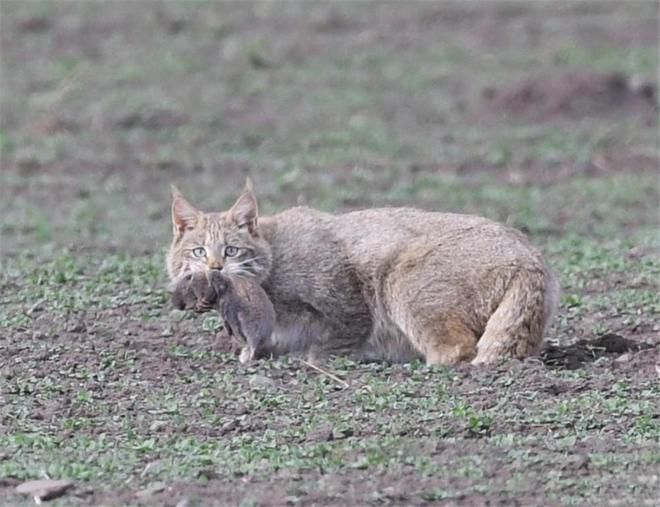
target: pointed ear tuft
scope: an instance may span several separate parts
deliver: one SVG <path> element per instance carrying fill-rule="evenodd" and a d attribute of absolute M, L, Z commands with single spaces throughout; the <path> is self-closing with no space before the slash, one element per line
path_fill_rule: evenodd
<path fill-rule="evenodd" d="M 249 231 L 253 235 L 257 233 L 258 206 L 253 191 L 252 181 L 247 177 L 244 189 L 239 198 L 229 211 L 230 217 L 239 228 L 247 227 Z"/>
<path fill-rule="evenodd" d="M 202 213 L 198 210 L 187 201 L 176 187 L 172 184 L 172 219 L 174 236 L 179 239 L 185 230 L 195 226 L 201 214 Z"/>

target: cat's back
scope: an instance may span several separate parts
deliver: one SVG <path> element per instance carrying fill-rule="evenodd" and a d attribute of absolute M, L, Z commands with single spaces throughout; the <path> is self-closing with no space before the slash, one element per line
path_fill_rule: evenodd
<path fill-rule="evenodd" d="M 299 237 L 302 240 L 310 240 L 319 237 L 327 236 L 331 231 L 330 223 L 335 216 L 315 209 L 303 206 L 296 206 L 269 217 L 264 217 L 260 219 L 260 224 L 271 241 L 277 241 L 281 238 Z"/>
<path fill-rule="evenodd" d="M 527 256 L 538 257 L 538 253 L 521 232 L 505 225 L 480 216 L 430 211 L 401 207 L 364 209 L 341 214 L 331 214 L 305 207 L 295 207 L 272 217 L 279 231 L 277 235 L 281 245 L 286 245 L 283 255 L 294 255 L 300 250 L 324 252 L 343 251 L 353 260 L 368 259 L 375 261 L 385 258 L 409 242 L 423 238 L 448 255 L 479 257 L 483 260 L 514 259 Z M 302 249 L 294 248 L 300 244 Z"/>
<path fill-rule="evenodd" d="M 349 240 L 369 240 L 385 236 L 389 239 L 403 238 L 415 236 L 454 233 L 467 230 L 476 227 L 503 226 L 486 218 L 470 215 L 429 211 L 412 208 L 399 207 L 366 209 L 337 214 L 326 213 L 309 207 L 300 206 L 291 208 L 271 217 L 264 218 L 270 228 L 276 228 L 278 236 L 289 236 L 294 235 L 302 239 L 321 238 L 327 239 L 332 238 L 344 241 Z"/>
<path fill-rule="evenodd" d="M 485 274 L 524 265 L 536 269 L 545 269 L 545 265 L 538 250 L 533 247 L 521 232 L 480 216 L 425 211 L 412 208 L 375 208 L 334 215 L 303 207 L 297 207 L 271 217 L 274 233 L 271 238 L 275 263 L 266 289 L 278 298 L 300 298 L 311 301 L 330 286 L 335 292 L 360 294 L 362 284 L 370 285 L 388 271 L 388 266 L 396 259 L 416 259 L 415 263 L 422 262 L 427 255 L 432 255 L 435 260 L 428 276 L 439 269 L 449 277 L 461 278 L 471 273 Z"/>
<path fill-rule="evenodd" d="M 341 240 L 338 236 L 333 223 L 337 217 L 308 207 L 294 207 L 270 217 L 265 217 L 260 220 L 260 226 L 273 251 L 273 257 L 278 260 L 276 267 L 279 271 L 292 269 L 302 274 L 308 271 L 314 271 L 316 267 L 328 267 L 329 262 L 341 262 L 340 254 L 342 250 Z"/>
<path fill-rule="evenodd" d="M 458 262 L 463 259 L 469 262 L 478 261 L 484 264 L 507 262 L 522 258 L 538 257 L 538 253 L 531 245 L 524 234 L 517 230 L 486 218 L 472 215 L 427 211 L 411 208 L 381 208 L 357 211 L 337 216 L 333 228 L 353 257 L 383 258 L 414 243 L 419 243 L 431 246 L 438 253 L 442 253 Z"/>

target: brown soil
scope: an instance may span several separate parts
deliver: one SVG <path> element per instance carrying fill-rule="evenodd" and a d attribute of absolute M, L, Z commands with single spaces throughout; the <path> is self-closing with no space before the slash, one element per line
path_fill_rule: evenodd
<path fill-rule="evenodd" d="M 648 349 L 653 348 L 653 345 L 642 342 L 633 341 L 616 334 L 609 333 L 592 340 L 580 340 L 571 345 L 562 347 L 553 345 L 547 345 L 542 351 L 540 355 L 543 362 L 548 366 L 569 369 L 576 369 L 582 367 L 587 363 L 592 362 L 601 357 L 621 355 L 631 352 L 637 352 Z"/>
<path fill-rule="evenodd" d="M 202 470 L 196 480 L 158 483 L 152 492 L 147 486 L 137 491 L 129 485 L 113 490 L 90 488 L 81 483 L 68 493 L 67 501 L 87 505 L 142 505 L 177 506 L 186 499 L 194 505 L 232 505 L 249 500 L 257 505 L 272 506 L 289 505 L 295 496 L 301 497 L 295 504 L 314 506 L 358 505 L 375 491 L 379 496 L 368 504 L 463 505 L 510 505 L 510 498 L 498 500 L 490 494 L 471 493 L 439 499 L 428 495 L 430 491 L 458 490 L 469 486 L 470 481 L 423 476 L 413 467 L 403 467 L 398 474 L 354 468 L 350 473 L 320 470 L 315 471 L 283 469 L 270 474 L 233 475 L 217 469 Z M 121 365 L 101 382 L 89 380 L 85 388 L 105 398 L 105 403 L 116 407 L 120 413 L 142 412 L 139 397 L 148 397 L 148 388 L 199 371 L 211 372 L 218 366 L 217 359 L 173 357 L 169 351 L 173 346 L 193 347 L 196 352 L 239 352 L 225 334 L 192 336 L 185 320 L 173 329 L 173 337 L 164 337 L 148 327 L 119 316 L 132 313 L 127 309 L 93 319 L 82 319 L 82 327 L 69 326 L 72 331 L 34 337 L 51 348 L 60 345 L 65 352 L 54 362 L 43 351 L 15 348 L 24 362 L 36 365 L 35 374 L 38 379 L 56 378 L 61 371 L 93 371 L 98 368 L 98 353 L 95 344 L 100 339 L 101 327 L 120 324 L 127 336 L 124 340 L 106 342 L 103 347 L 103 357 L 133 357 L 132 365 Z M 488 368 L 476 368 L 466 364 L 452 368 L 453 383 L 448 387 L 457 398 L 469 399 L 472 407 L 486 409 L 499 401 L 483 386 L 496 385 L 507 379 L 507 392 L 562 399 L 569 403 L 579 393 L 609 393 L 615 380 L 627 379 L 631 389 L 646 385 L 648 379 L 657 376 L 657 344 L 646 344 L 611 333 L 592 340 L 581 340 L 570 346 L 547 346 L 541 355 L 541 361 L 510 362 Z M 411 437 L 409 454 L 422 453 L 449 466 L 472 454 L 490 456 L 480 470 L 490 483 L 502 484 L 515 474 L 500 446 L 484 438 L 494 434 L 514 432 L 518 435 L 538 440 L 535 444 L 526 444 L 525 452 L 548 452 L 543 440 L 547 436 L 548 424 L 521 419 L 512 423 L 508 413 L 496 413 L 486 433 L 472 432 L 456 420 L 448 421 L 441 413 L 424 425 L 406 428 L 397 435 Z M 156 431 L 160 438 L 181 435 L 220 439 L 287 429 L 264 421 L 272 415 L 269 411 L 255 413 L 245 403 L 226 403 L 223 414 L 234 417 L 232 422 L 213 428 L 197 425 L 192 418 L 183 424 L 167 421 Z M 635 447 L 624 442 L 594 438 L 590 445 L 574 449 L 569 459 L 562 458 L 561 469 L 588 478 L 590 456 L 603 452 L 634 453 Z M 71 402 L 79 387 L 73 382 L 68 393 L 33 412 L 34 422 L 47 422 L 64 414 L 68 417 L 98 417 L 95 411 L 87 411 Z M 298 444 L 333 442 L 346 438 L 363 439 L 380 435 L 392 436 L 375 426 L 357 423 L 353 430 L 339 434 L 329 426 L 307 434 Z M 308 388 L 295 380 L 296 372 L 301 366 L 295 363 L 268 369 L 267 375 L 273 391 L 285 391 L 301 397 L 309 396 Z M 350 387 L 329 395 L 341 410 L 355 410 L 352 396 L 364 386 L 368 371 L 357 369 L 343 375 Z M 540 460 L 529 473 L 540 482 L 530 484 L 527 491 L 516 496 L 518 506 L 543 502 L 543 476 L 553 470 L 553 465 Z M 401 364 L 389 367 L 383 379 L 395 385 L 415 374 Z M 140 381 L 124 396 L 108 387 L 127 375 L 137 375 Z M 254 389 L 250 369 L 234 376 L 233 388 L 247 393 Z M 588 368 L 588 375 L 572 380 L 557 378 L 551 370 Z M 601 432 L 617 431 L 608 421 L 605 407 L 594 406 L 592 417 L 603 421 Z M 103 433 L 110 437 L 121 428 L 106 424 L 86 431 L 93 435 Z M 21 481 L 12 478 L 0 480 L 0 490 L 9 494 Z M 200 387 L 192 385 L 177 387 L 179 396 L 192 396 Z M 437 381 L 427 383 L 427 391 L 411 394 L 420 398 L 432 394 Z M 434 438 L 440 427 L 449 440 Z M 147 426 L 154 417 L 145 412 Z"/>
<path fill-rule="evenodd" d="M 529 78 L 511 86 L 496 88 L 486 88 L 483 92 L 484 103 L 482 112 L 488 114 L 511 115 L 542 121 L 560 116 L 573 119 L 589 116 L 636 114 L 654 118 L 657 107 L 656 89 L 653 84 L 641 81 L 637 78 L 616 73 L 610 74 L 571 71 L 566 73 L 540 76 Z"/>

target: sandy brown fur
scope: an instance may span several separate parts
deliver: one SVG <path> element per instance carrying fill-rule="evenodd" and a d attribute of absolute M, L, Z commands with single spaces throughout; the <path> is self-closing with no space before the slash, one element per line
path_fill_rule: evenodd
<path fill-rule="evenodd" d="M 559 296 L 556 280 L 540 254 L 519 231 L 477 216 L 428 212 L 406 208 L 374 209 L 334 215 L 303 207 L 292 208 L 272 217 L 258 217 L 256 199 L 248 186 L 232 209 L 224 213 L 205 214 L 192 208 L 177 191 L 174 196 L 173 217 L 175 235 L 167 263 L 172 281 L 191 271 L 222 267 L 229 272 L 241 269 L 243 275 L 256 277 L 275 307 L 277 322 L 271 339 L 274 355 L 294 352 L 315 355 L 341 354 L 377 360 L 406 361 L 422 356 L 429 364 L 450 363 L 469 360 L 474 363 L 491 362 L 501 358 L 523 358 L 536 352 L 552 317 Z M 240 259 L 218 258 L 223 246 L 233 242 L 259 260 L 238 266 Z M 191 247 L 203 245 L 214 255 L 205 262 L 190 257 Z"/>

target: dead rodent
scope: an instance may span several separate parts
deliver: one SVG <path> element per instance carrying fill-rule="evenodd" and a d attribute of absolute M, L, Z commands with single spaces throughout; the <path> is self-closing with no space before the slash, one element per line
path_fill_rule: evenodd
<path fill-rule="evenodd" d="M 217 270 L 211 270 L 210 273 L 198 273 L 185 277 L 177 284 L 172 297 L 173 305 L 179 309 L 192 308 L 199 312 L 215 308 L 220 312 L 229 335 L 239 338 L 245 345 L 240 356 L 241 363 L 271 355 L 271 337 L 276 319 L 275 310 L 268 296 L 256 280 L 248 277 L 227 275 Z"/>
<path fill-rule="evenodd" d="M 217 295 L 206 274 L 201 271 L 196 273 L 190 273 L 180 279 L 176 285 L 172 294 L 172 303 L 174 307 L 181 310 L 186 309 L 192 309 L 198 312 L 202 312 L 210 310 L 216 307 L 217 299 Z"/>
<path fill-rule="evenodd" d="M 276 319 L 275 310 L 268 296 L 256 280 L 250 277 L 225 275 L 216 270 L 211 273 L 211 284 L 218 298 L 217 304 L 229 333 L 241 339 L 248 346 L 241 351 L 240 361 L 244 362 L 270 355 L 271 339 Z"/>

